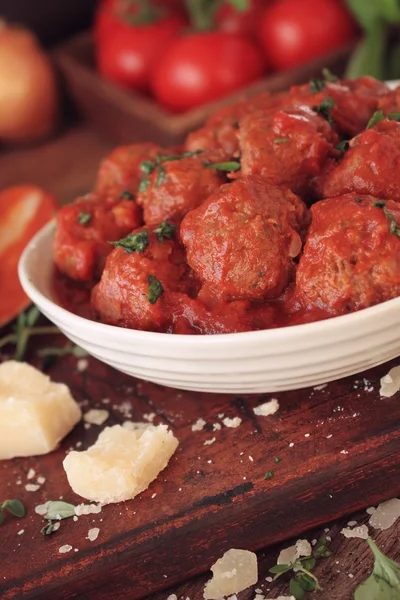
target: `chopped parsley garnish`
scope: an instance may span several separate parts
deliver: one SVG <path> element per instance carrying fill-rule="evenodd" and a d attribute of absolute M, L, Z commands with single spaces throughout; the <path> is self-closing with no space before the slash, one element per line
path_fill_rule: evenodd
<path fill-rule="evenodd" d="M 110 242 L 113 246 L 123 248 L 127 253 L 131 253 L 135 251 L 139 253 L 143 252 L 149 244 L 148 233 L 147 231 L 139 231 L 141 232 L 131 234 L 119 240 Z"/>
<path fill-rule="evenodd" d="M 274 473 L 273 470 L 270 470 L 266 472 L 264 476 L 264 479 L 272 479 L 274 477 Z"/>
<path fill-rule="evenodd" d="M 387 117 L 389 120 L 400 121 L 400 111 L 395 111 L 397 112 L 393 112 L 389 113 Z"/>
<path fill-rule="evenodd" d="M 397 222 L 393 214 L 386 209 L 384 206 L 383 211 L 384 213 L 389 222 L 389 232 L 394 235 L 395 235 L 400 238 L 400 226 Z"/>
<path fill-rule="evenodd" d="M 239 123 L 236 119 L 232 124 L 233 128 L 235 129 L 239 129 Z"/>
<path fill-rule="evenodd" d="M 204 151 L 199 149 L 194 151 L 186 151 L 178 155 L 157 155 L 154 161 L 148 160 L 142 161 L 140 165 L 141 170 L 145 175 L 142 179 L 139 185 L 139 192 L 146 192 L 151 182 L 147 177 L 151 175 L 156 169 L 157 173 L 155 185 L 158 187 L 166 180 L 166 172 L 161 163 L 169 162 L 191 157 L 201 153 Z"/>
<path fill-rule="evenodd" d="M 0 526 L 4 522 L 5 516 L 5 511 L 9 512 L 9 513 L 18 518 L 24 517 L 26 513 L 26 510 L 22 502 L 16 499 L 9 499 L 11 500 L 6 500 L 0 503 Z"/>
<path fill-rule="evenodd" d="M 130 192 L 127 190 L 125 190 L 121 192 L 120 197 L 121 199 L 125 199 L 132 200 L 134 199 L 134 195 Z"/>
<path fill-rule="evenodd" d="M 288 137 L 278 137 L 274 139 L 274 144 L 279 144 L 286 143 L 290 140 L 289 139 Z"/>
<path fill-rule="evenodd" d="M 213 163 L 203 162 L 203 166 L 221 171 L 230 172 L 234 172 L 240 170 L 241 166 L 239 162 L 237 161 L 229 161 L 225 162 Z"/>
<path fill-rule="evenodd" d="M 338 82 L 339 78 L 334 74 L 330 71 L 330 69 L 325 67 L 325 68 L 322 69 L 322 73 L 324 78 L 326 82 L 334 83 Z"/>
<path fill-rule="evenodd" d="M 89 213 L 82 211 L 79 214 L 78 219 L 78 223 L 82 225 L 86 225 L 87 224 L 91 221 L 92 217 L 93 216 Z"/>
<path fill-rule="evenodd" d="M 162 295 L 164 290 L 162 285 L 160 281 L 153 275 L 149 275 L 148 278 L 149 287 L 148 294 L 148 300 L 150 304 L 155 304 L 160 296 Z"/>
<path fill-rule="evenodd" d="M 312 78 L 309 83 L 309 85 L 311 93 L 317 93 L 323 89 L 324 89 L 326 85 L 326 81 L 322 79 Z"/>
<path fill-rule="evenodd" d="M 373 202 L 373 206 L 377 208 L 384 208 L 386 205 L 386 201 L 382 200 L 383 201 L 377 201 Z"/>
<path fill-rule="evenodd" d="M 318 113 L 329 122 L 330 125 L 333 126 L 333 120 L 331 115 L 331 111 L 336 105 L 334 101 L 331 97 L 327 96 L 319 105 L 313 106 L 313 110 Z"/>
<path fill-rule="evenodd" d="M 171 224 L 166 221 L 164 221 L 155 229 L 153 229 L 153 231 L 157 237 L 158 241 L 162 243 L 165 239 L 171 240 L 174 236 L 176 230 L 176 226 Z"/>
<path fill-rule="evenodd" d="M 335 150 L 340 151 L 338 152 L 344 153 L 349 149 L 350 145 L 348 140 L 344 140 L 338 144 L 335 148 Z"/>
<path fill-rule="evenodd" d="M 281 457 L 277 456 L 276 455 L 275 460 L 274 458 L 275 463 L 279 463 L 282 459 Z"/>
<path fill-rule="evenodd" d="M 362 203 L 363 199 L 362 201 L 362 198 L 356 196 L 355 199 L 356 202 L 361 203 Z"/>
<path fill-rule="evenodd" d="M 374 112 L 367 125 L 366 129 L 370 129 L 371 128 L 386 118 L 382 110 L 379 110 Z"/>

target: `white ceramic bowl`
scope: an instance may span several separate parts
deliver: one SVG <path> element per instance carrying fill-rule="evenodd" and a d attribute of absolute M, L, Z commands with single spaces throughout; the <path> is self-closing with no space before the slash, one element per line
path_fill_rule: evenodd
<path fill-rule="evenodd" d="M 253 393 L 280 391 L 316 385 L 356 373 L 394 358 L 400 355 L 400 297 L 361 311 L 323 321 L 277 329 L 252 332 L 206 336 L 165 334 L 125 329 L 98 323 L 76 316 L 58 305 L 54 300 L 51 285 L 51 277 L 54 267 L 52 256 L 51 241 L 54 226 L 51 222 L 37 234 L 25 249 L 19 264 L 19 276 L 26 293 L 45 315 L 70 339 L 100 360 L 125 373 L 160 384 L 183 389 L 212 392 Z"/>

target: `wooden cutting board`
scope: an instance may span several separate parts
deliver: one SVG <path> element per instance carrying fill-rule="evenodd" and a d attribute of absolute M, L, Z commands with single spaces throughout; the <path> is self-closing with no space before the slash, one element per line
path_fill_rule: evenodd
<path fill-rule="evenodd" d="M 59 449 L 48 456 L 0 462 L 0 500 L 14 497 L 23 500 L 29 511 L 24 519 L 7 518 L 0 530 L 0 597 L 4 600 L 16 599 L 99 600 L 126 598 L 136 600 L 208 569 L 215 559 L 231 547 L 259 549 L 351 512 L 400 494 L 400 394 L 388 399 L 379 397 L 379 379 L 393 365 L 384 365 L 368 373 L 330 384 L 323 388 L 274 394 L 280 405 L 279 412 L 269 417 L 256 417 L 252 409 L 272 396 L 211 395 L 173 390 L 129 378 L 90 358 L 87 370 L 78 373 L 76 358 L 68 357 L 55 364 L 49 372 L 55 380 L 66 382 L 85 410 L 94 407 L 110 410 L 109 424 L 121 423 L 127 419 L 139 421 L 154 416 L 154 423 L 168 423 L 181 443 L 167 468 L 148 490 L 132 501 L 104 507 L 101 513 L 62 521 L 58 532 L 45 537 L 39 532 L 44 523 L 33 507 L 48 500 L 63 499 L 74 504 L 82 502 L 69 488 L 61 463 L 67 451 L 82 441 L 82 450 L 94 442 L 100 429 L 97 425 L 85 430 L 82 422 L 64 441 Z M 47 479 L 37 492 L 27 492 L 24 485 L 37 481 L 26 479 L 29 468 Z M 243 420 L 238 428 L 225 427 L 224 417 L 239 417 Z M 191 427 L 201 416 L 207 423 L 203 430 L 192 432 Z M 89 528 L 100 528 L 97 541 L 87 540 Z M 60 553 L 59 548 L 67 543 L 73 547 L 69 553 Z M 271 469 L 274 477 L 264 480 L 265 473 Z"/>

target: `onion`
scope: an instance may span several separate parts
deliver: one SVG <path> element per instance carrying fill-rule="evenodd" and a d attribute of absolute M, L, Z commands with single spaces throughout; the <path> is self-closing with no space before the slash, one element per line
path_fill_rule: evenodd
<path fill-rule="evenodd" d="M 57 88 L 54 73 L 49 59 L 39 45 L 34 35 L 26 30 L 10 26 L 0 21 L 0 140 L 11 142 L 23 142 L 34 141 L 46 136 L 53 130 L 57 118 L 58 106 Z"/>

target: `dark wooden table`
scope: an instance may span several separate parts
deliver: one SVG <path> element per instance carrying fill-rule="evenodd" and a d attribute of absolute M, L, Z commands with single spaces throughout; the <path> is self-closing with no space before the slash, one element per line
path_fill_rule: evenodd
<path fill-rule="evenodd" d="M 67 202 L 90 188 L 95 178 L 96 169 L 100 158 L 108 152 L 112 145 L 95 133 L 82 126 L 76 126 L 41 147 L 0 153 L 0 187 L 23 182 L 32 182 L 43 186 L 57 195 L 61 203 Z M 347 539 L 339 532 L 350 521 L 355 521 L 359 524 L 366 522 L 369 517 L 364 509 L 302 535 L 308 539 L 318 538 L 324 529 L 328 529 L 327 535 L 332 539 L 330 547 L 333 552 L 331 557 L 323 561 L 316 567 L 315 571 L 325 591 L 318 596 L 326 600 L 350 600 L 357 585 L 366 578 L 372 567 L 372 556 L 365 541 L 357 539 Z M 265 579 L 268 575 L 268 568 L 275 564 L 279 551 L 294 541 L 289 540 L 259 553 L 259 584 L 252 589 L 240 594 L 238 600 L 253 600 L 257 589 L 261 589 L 266 598 L 275 598 L 279 595 L 289 595 L 287 580 L 283 579 L 270 585 Z M 151 596 L 151 600 L 164 600 L 170 594 L 175 594 L 180 599 L 199 600 L 203 598 L 204 583 L 210 577 L 208 573 Z M 372 531 L 374 538 L 382 550 L 393 559 L 400 561 L 400 521 L 385 532 Z M 369 497 L 361 498 L 354 505 L 368 507 L 371 503 Z M 379 485 L 384 487 L 385 477 L 379 477 Z M 349 379 L 348 394 L 354 393 Z M 390 489 L 396 488 L 391 481 Z M 190 554 L 190 546 L 185 550 Z M 124 597 L 129 598 L 129 593 Z"/>

